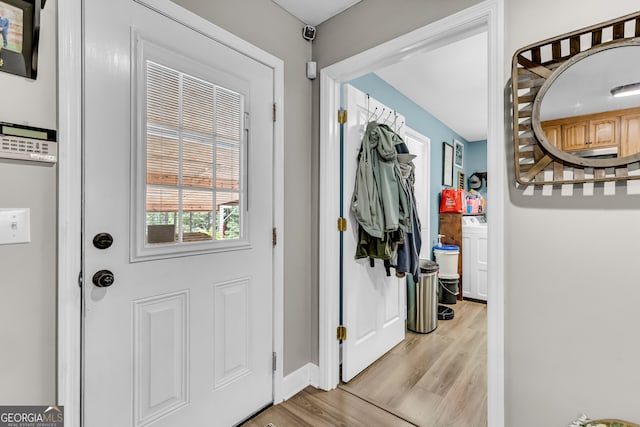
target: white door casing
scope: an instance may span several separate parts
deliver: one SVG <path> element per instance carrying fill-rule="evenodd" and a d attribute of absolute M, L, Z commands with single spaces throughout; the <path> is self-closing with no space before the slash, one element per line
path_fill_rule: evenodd
<path fill-rule="evenodd" d="M 273 164 L 265 159 L 280 158 L 280 149 L 274 154 L 272 107 L 274 100 L 274 70 L 145 6 L 129 0 L 113 2 L 85 1 L 85 58 L 84 257 L 84 421 L 86 425 L 194 425 L 210 419 L 213 425 L 231 425 L 273 401 L 272 353 L 275 341 L 273 302 L 279 298 L 272 285 L 274 270 L 271 228 L 280 221 L 274 217 L 274 179 L 281 186 L 279 174 L 274 177 Z M 169 251 L 158 257 L 136 258 L 133 253 L 141 225 L 135 213 L 136 202 L 145 193 L 133 184 L 142 176 L 134 157 L 140 134 L 137 111 L 140 99 L 129 91 L 137 87 L 145 50 L 173 52 L 173 62 L 159 54 L 154 59 L 195 75 L 243 95 L 250 122 L 248 137 L 243 139 L 241 163 L 247 162 L 241 190 L 244 234 L 236 241 L 215 244 L 184 243 L 198 249 L 173 256 Z M 109 269 L 116 275 L 113 286 L 98 289 L 90 281 L 95 271 Z M 104 250 L 94 249 L 91 240 L 98 232 L 108 232 L 114 236 L 114 246 Z"/>
<path fill-rule="evenodd" d="M 343 342 L 342 371 L 342 380 L 347 382 L 405 338 L 405 278 L 397 278 L 394 271 L 387 277 L 382 260 L 376 260 L 373 269 L 369 263 L 369 259 L 354 260 L 358 238 L 358 225 L 350 208 L 354 186 L 362 137 L 368 121 L 374 112 L 381 116 L 379 120 L 397 128 L 404 122 L 404 117 L 396 114 L 389 108 L 350 85 L 345 85 L 344 99 L 348 115 L 344 135 L 344 207 L 349 226 L 344 237 L 343 284 L 343 305 L 344 325 L 347 329 L 347 339 Z"/>
<path fill-rule="evenodd" d="M 430 239 L 430 214 L 430 167 L 431 163 L 430 150 L 430 139 L 411 128 L 405 125 L 403 138 L 410 152 L 417 156 L 413 161 L 415 168 L 414 173 L 415 177 L 414 192 L 416 206 L 421 225 L 421 236 L 422 244 L 420 254 L 420 259 L 430 259 L 431 250 Z"/>

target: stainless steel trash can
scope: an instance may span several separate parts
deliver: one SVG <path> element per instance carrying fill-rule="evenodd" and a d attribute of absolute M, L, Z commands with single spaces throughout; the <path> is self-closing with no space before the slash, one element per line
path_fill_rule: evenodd
<path fill-rule="evenodd" d="M 439 267 L 437 263 L 432 261 L 421 261 L 421 275 L 417 283 L 408 276 L 407 285 L 407 326 L 409 330 L 420 333 L 429 333 L 436 329 L 438 317 L 437 302 L 437 274 Z"/>

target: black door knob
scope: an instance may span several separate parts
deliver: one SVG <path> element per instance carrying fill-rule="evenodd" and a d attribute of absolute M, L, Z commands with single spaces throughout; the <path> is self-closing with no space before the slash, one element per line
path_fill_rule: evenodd
<path fill-rule="evenodd" d="M 114 282 L 114 276 L 112 272 L 108 270 L 100 270 L 93 275 L 92 281 L 95 286 L 100 287 L 107 287 L 111 286 Z"/>
<path fill-rule="evenodd" d="M 94 247 L 98 248 L 99 249 L 106 249 L 110 247 L 113 243 L 113 237 L 108 233 L 106 233 L 102 232 L 104 233 L 99 233 L 94 236 L 93 243 Z"/>

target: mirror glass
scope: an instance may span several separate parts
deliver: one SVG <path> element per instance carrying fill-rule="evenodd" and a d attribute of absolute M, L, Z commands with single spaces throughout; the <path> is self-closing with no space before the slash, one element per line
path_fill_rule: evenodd
<path fill-rule="evenodd" d="M 540 124 L 549 142 L 564 152 L 583 158 L 603 159 L 612 158 L 624 158 L 640 152 L 640 45 L 614 45 L 587 54 L 571 64 L 554 79 L 544 94 L 540 107 Z M 620 97 L 612 95 L 612 89 L 637 83 L 638 94 Z"/>

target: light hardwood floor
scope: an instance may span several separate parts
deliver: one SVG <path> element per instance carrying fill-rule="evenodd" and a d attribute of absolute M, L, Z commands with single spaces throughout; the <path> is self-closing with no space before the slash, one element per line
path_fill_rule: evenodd
<path fill-rule="evenodd" d="M 438 322 L 438 328 L 430 334 L 419 334 L 408 331 L 405 340 L 348 383 L 340 385 L 338 389 L 326 392 L 309 387 L 284 403 L 271 407 L 243 425 L 249 427 L 265 427 L 269 422 L 277 427 L 320 426 L 401 426 L 440 427 L 487 427 L 486 390 L 486 305 L 468 301 L 460 301 L 451 307 L 455 310 L 455 319 Z"/>

